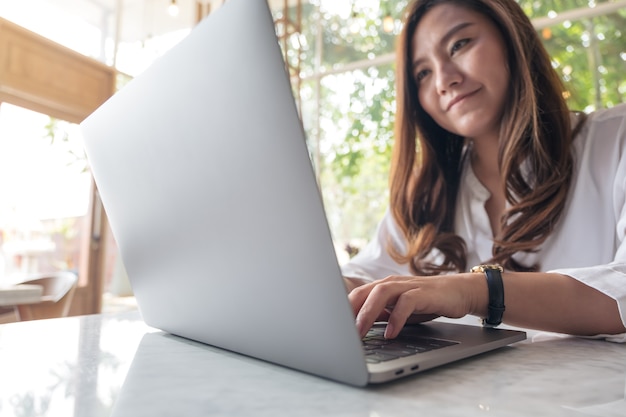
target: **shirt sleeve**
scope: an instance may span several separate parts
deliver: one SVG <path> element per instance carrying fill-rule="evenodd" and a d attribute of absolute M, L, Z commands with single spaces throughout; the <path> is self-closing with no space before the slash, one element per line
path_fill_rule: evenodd
<path fill-rule="evenodd" d="M 384 278 L 390 275 L 412 275 L 407 264 L 399 264 L 390 256 L 387 250 L 388 245 L 391 244 L 402 251 L 406 249 L 406 243 L 389 210 L 387 210 L 377 228 L 373 237 L 363 249 L 348 262 L 342 266 L 342 272 L 343 276 L 363 279 L 371 281 Z"/>
<path fill-rule="evenodd" d="M 608 264 L 580 268 L 558 269 L 550 271 L 569 276 L 603 293 L 616 301 L 622 322 L 626 327 L 626 156 L 622 153 L 626 151 L 626 134 L 624 134 L 626 120 L 625 116 L 620 130 L 622 154 L 615 177 L 613 188 L 613 202 L 616 219 L 616 250 L 613 261 Z M 615 335 L 597 335 L 596 338 L 603 338 L 610 341 L 626 343 L 626 333 Z"/>

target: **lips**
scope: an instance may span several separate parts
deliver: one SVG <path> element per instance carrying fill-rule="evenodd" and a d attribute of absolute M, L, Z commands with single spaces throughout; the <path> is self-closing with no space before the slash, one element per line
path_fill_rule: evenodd
<path fill-rule="evenodd" d="M 476 93 L 479 90 L 477 90 L 464 94 L 460 94 L 454 97 L 448 104 L 446 108 L 446 111 L 450 111 L 452 108 L 454 106 L 461 101 L 470 96 Z"/>

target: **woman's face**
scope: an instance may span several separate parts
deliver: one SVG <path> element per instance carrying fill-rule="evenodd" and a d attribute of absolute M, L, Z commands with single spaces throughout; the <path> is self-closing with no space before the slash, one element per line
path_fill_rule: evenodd
<path fill-rule="evenodd" d="M 443 128 L 460 136 L 479 140 L 483 137 L 497 138 L 509 85 L 510 76 L 508 71 L 505 46 L 503 39 L 497 28 L 486 16 L 451 3 L 446 3 L 434 7 L 425 14 L 418 24 L 412 40 L 412 74 L 418 87 L 418 99 L 424 110 Z"/>

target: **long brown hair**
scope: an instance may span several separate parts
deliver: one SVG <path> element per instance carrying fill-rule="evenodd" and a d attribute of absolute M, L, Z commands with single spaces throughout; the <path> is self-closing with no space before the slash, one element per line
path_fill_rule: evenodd
<path fill-rule="evenodd" d="M 398 40 L 396 134 L 392 157 L 390 180 L 390 209 L 408 244 L 405 254 L 390 244 L 388 251 L 397 262 L 408 263 L 413 273 L 428 275 L 467 270 L 467 256 L 465 242 L 454 231 L 455 208 L 464 156 L 465 139 L 441 128 L 420 106 L 416 84 L 411 68 L 414 33 L 421 19 L 430 8 L 443 3 L 451 3 L 486 15 L 499 30 L 507 47 L 508 69 L 510 73 L 509 96 L 501 123 L 498 161 L 504 180 L 505 194 L 509 207 L 501 220 L 501 231 L 494 239 L 491 262 L 498 263 L 511 270 L 524 271 L 538 270 L 539 265 L 523 265 L 511 258 L 516 252 L 536 252 L 553 230 L 563 211 L 573 174 L 572 133 L 569 111 L 563 96 L 563 86 L 540 39 L 528 18 L 514 0 L 415 0 L 407 9 L 404 28 Z"/>

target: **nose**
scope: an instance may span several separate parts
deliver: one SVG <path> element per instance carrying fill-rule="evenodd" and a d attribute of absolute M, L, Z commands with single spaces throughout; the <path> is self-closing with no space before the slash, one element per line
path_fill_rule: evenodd
<path fill-rule="evenodd" d="M 437 90 L 441 96 L 449 92 L 451 88 L 461 83 L 463 78 L 460 70 L 454 63 L 450 61 L 446 61 L 439 64 L 437 67 L 435 77 L 436 75 L 436 84 Z"/>

